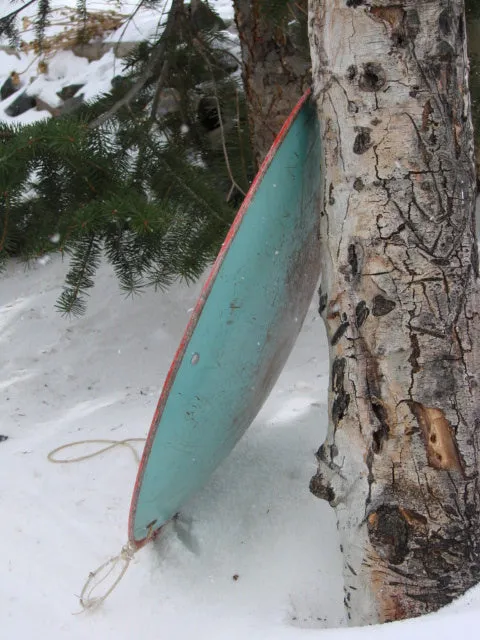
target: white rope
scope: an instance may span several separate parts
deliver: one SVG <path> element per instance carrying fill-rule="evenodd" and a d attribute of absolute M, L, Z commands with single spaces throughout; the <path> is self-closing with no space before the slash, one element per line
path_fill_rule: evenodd
<path fill-rule="evenodd" d="M 90 573 L 82 589 L 79 599 L 83 611 L 98 609 L 117 586 L 125 574 L 134 556 L 136 549 L 131 543 L 126 543 L 118 555 L 111 558 L 104 563 L 94 571 Z M 118 565 L 123 562 L 123 566 L 114 581 L 104 594 L 97 597 L 93 595 L 96 589 L 100 587 L 111 575 L 115 570 Z M 104 576 L 98 577 L 104 570 Z"/>
<path fill-rule="evenodd" d="M 109 559 L 94 571 L 90 573 L 82 589 L 79 600 L 83 612 L 98 609 L 119 584 L 128 569 L 133 558 L 138 549 L 130 541 L 127 544 L 123 546 L 119 554 Z M 124 563 L 118 575 L 114 580 L 110 587 L 101 595 L 97 597 L 93 595 L 94 591 L 110 577 L 120 563 Z M 146 536 L 145 543 L 151 540 L 155 536 L 156 532 L 153 525 L 151 525 Z M 98 575 L 105 571 L 103 577 Z"/>
<path fill-rule="evenodd" d="M 138 549 L 129 541 L 121 550 L 119 554 L 106 561 L 94 571 L 90 573 L 82 589 L 79 600 L 83 612 L 99 608 L 121 581 Z M 138 454 L 131 442 L 145 442 L 145 438 L 129 438 L 122 440 L 96 439 L 70 442 L 60 446 L 51 451 L 47 456 L 49 461 L 56 464 L 67 464 L 79 462 L 98 456 L 119 446 L 124 446 L 130 449 L 138 465 L 140 459 Z M 96 451 L 71 458 L 57 458 L 56 454 L 67 449 L 88 444 L 94 444 L 107 445 Z M 93 595 L 96 590 L 116 572 L 117 568 L 121 567 L 117 576 L 103 594 L 98 596 Z M 154 537 L 153 524 L 148 531 L 146 542 Z"/>
<path fill-rule="evenodd" d="M 47 457 L 50 462 L 58 464 L 65 464 L 79 462 L 95 457 L 115 448 L 118 446 L 124 446 L 130 449 L 135 458 L 136 463 L 139 464 L 140 460 L 139 456 L 135 448 L 129 443 L 136 442 L 145 442 L 145 438 L 129 438 L 122 440 L 95 439 L 70 442 L 56 448 L 49 453 Z M 70 458 L 56 458 L 55 455 L 61 451 L 71 448 L 84 445 L 87 444 L 102 444 L 107 445 L 97 451 L 76 457 Z"/>

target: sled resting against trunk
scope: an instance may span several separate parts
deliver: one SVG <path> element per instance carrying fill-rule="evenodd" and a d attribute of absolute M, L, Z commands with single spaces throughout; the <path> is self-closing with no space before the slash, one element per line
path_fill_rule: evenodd
<path fill-rule="evenodd" d="M 319 241 L 320 147 L 316 109 L 308 91 L 295 107 L 275 141 L 260 169 L 233 223 L 200 296 L 167 376 L 149 432 L 133 493 L 129 522 L 129 542 L 138 549 L 179 511 L 186 501 L 206 483 L 212 473 L 231 451 L 253 420 L 272 389 L 295 343 L 315 290 L 320 270 Z"/>

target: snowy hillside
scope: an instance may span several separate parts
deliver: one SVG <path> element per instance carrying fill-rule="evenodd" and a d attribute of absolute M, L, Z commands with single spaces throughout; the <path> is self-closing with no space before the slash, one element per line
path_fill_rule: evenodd
<path fill-rule="evenodd" d="M 26 124 L 50 117 L 49 111 L 44 108 L 33 108 L 18 116 L 12 117 L 5 112 L 24 90 L 29 95 L 35 95 L 52 108 L 58 108 L 62 102 L 57 94 L 65 87 L 71 85 L 83 85 L 76 95 L 83 94 L 83 99 L 87 101 L 102 93 L 111 91 L 111 79 L 122 73 L 122 60 L 114 55 L 114 49 L 120 43 L 129 44 L 154 37 L 169 8 L 171 0 L 167 0 L 156 9 L 141 6 L 132 19 L 128 17 L 137 4 L 130 0 L 89 0 L 88 10 L 94 12 L 105 10 L 114 11 L 116 16 L 124 16 L 121 26 L 105 34 L 101 41 L 112 46 L 112 50 L 106 52 L 97 60 L 90 61 L 86 58 L 75 55 L 69 50 L 56 51 L 41 58 L 32 51 L 11 50 L 6 40 L 0 40 L 3 50 L 0 49 L 0 87 L 6 81 L 12 72 L 19 74 L 19 90 L 0 102 L 0 120 L 13 124 Z M 62 11 L 76 7 L 76 0 L 52 0 L 51 5 L 57 10 L 53 14 L 51 26 L 46 29 L 46 37 L 52 37 L 61 33 L 70 28 L 69 14 L 64 15 Z M 28 44 L 35 39 L 34 25 L 29 21 L 35 14 L 35 3 L 22 12 L 21 16 L 27 18 L 27 23 L 20 22 L 20 39 Z M 233 11 L 229 0 L 212 0 L 210 4 L 223 19 L 232 20 Z M 0 0 L 0 16 L 6 15 L 19 5 L 12 5 L 10 0 Z M 47 72 L 41 72 L 38 67 L 40 60 L 47 62 Z"/>

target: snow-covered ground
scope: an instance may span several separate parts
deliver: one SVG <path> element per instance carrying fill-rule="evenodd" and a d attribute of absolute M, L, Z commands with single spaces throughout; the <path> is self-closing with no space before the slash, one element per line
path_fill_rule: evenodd
<path fill-rule="evenodd" d="M 67 50 L 60 50 L 41 58 L 33 51 L 28 52 L 0 50 L 0 87 L 13 71 L 18 73 L 21 81 L 20 89 L 10 97 L 0 102 L 0 120 L 12 124 L 27 124 L 51 117 L 47 110 L 31 109 L 18 117 L 11 117 L 4 112 L 25 89 L 28 94 L 37 96 L 53 108 L 57 107 L 62 103 L 57 94 L 63 87 L 73 84 L 84 84 L 78 94 L 83 94 L 85 100 L 89 100 L 100 94 L 111 90 L 111 81 L 113 77 L 122 73 L 122 61 L 114 56 L 113 51 L 106 52 L 99 60 L 89 62 L 86 58 L 77 56 Z M 172 0 L 166 0 L 156 8 L 140 7 L 134 16 L 125 20 L 121 27 L 102 38 L 105 43 L 126 43 L 149 39 L 158 32 L 159 21 L 163 21 Z M 90 0 L 87 4 L 89 11 L 113 10 L 127 17 L 134 11 L 138 3 L 131 0 Z M 46 29 L 46 36 L 51 37 L 70 27 L 60 14 L 54 12 L 51 26 Z M 225 19 L 232 19 L 233 12 L 230 0 L 211 0 L 210 5 Z M 26 30 L 22 30 L 22 21 L 19 19 L 20 39 L 28 43 L 35 39 L 35 28 L 30 23 Z M 0 18 L 19 6 L 18 2 L 12 5 L 10 0 L 0 0 Z M 53 0 L 50 5 L 58 11 L 66 7 L 75 7 L 76 0 Z M 36 2 L 21 13 L 22 17 L 31 18 L 36 14 Z M 47 73 L 39 73 L 38 66 L 40 59 L 44 60 L 48 66 Z M 0 39 L 0 44 L 6 46 L 8 42 Z"/>
<path fill-rule="evenodd" d="M 271 398 L 246 437 L 212 479 L 208 487 L 186 507 L 179 522 L 138 555 L 138 559 L 103 610 L 94 615 L 71 616 L 79 608 L 75 598 L 87 573 L 120 548 L 125 539 L 129 501 L 137 468 L 129 451 L 116 451 L 77 465 L 53 465 L 45 459 L 49 451 L 64 442 L 98 437 L 119 439 L 146 435 L 158 393 L 199 289 L 177 285 L 167 294 L 149 293 L 133 301 L 121 298 L 112 272 L 105 266 L 91 298 L 86 317 L 67 322 L 52 308 L 61 286 L 65 266 L 57 259 L 26 272 L 22 265 L 11 265 L 0 285 L 0 399 L 3 417 L 0 433 L 10 438 L 1 444 L 0 486 L 9 489 L 0 493 L 3 553 L 0 558 L 0 606 L 8 615 L 2 619 L 2 631 L 26 637 L 33 624 L 40 636 L 62 629 L 72 637 L 85 637 L 94 627 L 99 637 L 131 638 L 136 628 L 142 637 L 155 638 L 160 629 L 179 638 L 196 628 L 201 637 L 213 637 L 215 625 L 225 632 L 227 623 L 246 633 L 247 628 L 315 628 L 342 623 L 342 588 L 334 519 L 330 509 L 308 493 L 308 481 L 315 469 L 314 452 L 325 434 L 328 370 L 322 324 L 313 306 L 296 349 Z M 140 606 L 144 620 L 137 621 Z"/>
<path fill-rule="evenodd" d="M 7 49 L 0 52 L 0 87 L 13 71 L 19 74 L 21 84 L 20 89 L 8 98 L 0 103 L 0 120 L 13 124 L 28 124 L 51 116 L 47 110 L 31 109 L 18 117 L 11 117 L 4 112 L 25 89 L 28 94 L 37 96 L 53 108 L 58 107 L 62 102 L 57 94 L 63 87 L 73 84 L 83 84 L 81 91 L 85 100 L 89 100 L 102 93 L 110 91 L 112 78 L 122 72 L 122 62 L 114 56 L 113 50 L 105 53 L 100 59 L 89 63 L 88 58 L 76 56 L 70 50 L 59 50 L 41 57 L 32 51 L 12 51 Z M 146 39 L 154 35 L 162 15 L 161 9 L 141 8 L 135 16 L 118 30 L 105 35 L 104 42 L 134 42 Z M 53 0 L 52 25 L 47 28 L 46 37 L 52 37 L 70 27 L 67 20 L 63 18 L 60 12 L 64 7 L 75 8 L 75 0 Z M 93 0 L 87 4 L 89 11 L 113 10 L 123 15 L 128 15 L 135 7 L 137 3 L 126 1 Z M 28 43 L 35 39 L 34 27 L 30 22 L 25 30 L 21 18 L 18 22 L 21 41 Z M 0 16 L 6 15 L 19 4 L 10 4 L 9 0 L 0 0 Z M 21 13 L 21 17 L 31 18 L 35 15 L 38 3 L 34 3 Z M 48 67 L 46 73 L 39 73 L 38 66 L 40 60 L 46 61 Z M 4 39 L 1 44 L 8 45 Z"/>
<path fill-rule="evenodd" d="M 65 320 L 53 309 L 67 267 L 56 257 L 25 271 L 25 266 L 12 262 L 0 281 L 0 380 L 1 434 L 9 437 L 0 444 L 0 605 L 2 638 L 30 638 L 116 640 L 169 638 L 291 640 L 374 637 L 389 640 L 400 638 L 477 638 L 480 625 L 480 589 L 476 589 L 446 610 L 421 620 L 367 629 L 327 629 L 343 625 L 341 563 L 333 511 L 308 492 L 308 481 L 315 469 L 314 452 L 326 434 L 328 374 L 327 347 L 322 323 L 313 303 L 295 348 L 271 396 L 249 431 L 199 494 L 184 508 L 177 524 L 168 526 L 157 540 L 138 552 L 125 578 L 99 611 L 80 614 L 77 597 L 89 572 L 120 550 L 126 540 L 128 509 L 137 467 L 130 452 L 122 449 L 77 464 L 53 465 L 46 459 L 49 451 L 66 442 L 96 438 L 120 439 L 146 436 L 161 385 L 200 288 L 176 285 L 167 293 L 148 292 L 135 300 L 121 298 L 111 269 L 102 267 L 83 319 Z"/>

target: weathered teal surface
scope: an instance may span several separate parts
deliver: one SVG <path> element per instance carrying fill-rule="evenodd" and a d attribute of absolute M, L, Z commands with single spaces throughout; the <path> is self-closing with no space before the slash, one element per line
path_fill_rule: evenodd
<path fill-rule="evenodd" d="M 315 109 L 308 96 L 304 96 L 277 139 L 238 215 L 205 287 L 165 384 L 149 435 L 138 476 L 131 507 L 129 533 L 130 541 L 140 546 L 148 534 L 157 529 L 179 511 L 186 501 L 204 485 L 215 468 L 226 457 L 249 426 L 273 387 L 295 342 L 314 292 L 319 275 L 318 204 L 320 184 L 319 133 Z"/>

